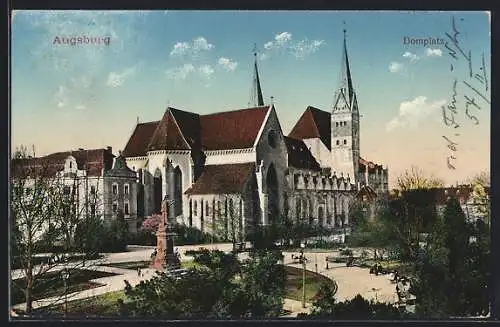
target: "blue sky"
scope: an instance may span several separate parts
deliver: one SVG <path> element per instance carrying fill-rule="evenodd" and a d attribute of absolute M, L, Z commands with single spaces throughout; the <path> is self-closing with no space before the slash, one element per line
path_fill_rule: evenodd
<path fill-rule="evenodd" d="M 96 148 L 111 145 L 115 151 L 123 148 L 135 126 L 137 117 L 143 122 L 160 119 L 167 105 L 203 114 L 247 107 L 251 86 L 253 58 L 253 43 L 257 44 L 262 87 L 266 103 L 273 97 L 284 132 L 288 133 L 308 104 L 330 112 L 334 93 L 339 83 L 344 21 L 347 32 L 347 44 L 353 80 L 361 112 L 361 151 L 364 158 L 389 166 L 392 178 L 413 164 L 452 183 L 476 172 L 489 169 L 490 107 L 485 101 L 475 100 L 482 108 L 474 112 L 481 124 L 476 125 L 464 115 L 466 88 L 460 83 L 458 98 L 460 132 L 454 170 L 447 169 L 446 158 L 450 152 L 442 136 L 455 133 L 443 124 L 441 107 L 451 101 L 453 79 L 465 80 L 467 71 L 464 59 L 455 62 L 443 45 L 404 45 L 403 38 L 446 38 L 445 32 L 452 33 L 452 17 L 455 17 L 461 47 L 471 50 L 473 67 L 477 71 L 484 53 L 488 80 L 491 60 L 489 18 L 486 12 L 465 13 L 439 12 L 225 11 L 99 11 L 77 11 L 63 12 L 17 11 L 12 21 L 12 147 L 34 144 L 39 154 L 78 148 Z M 70 45 L 57 43 L 56 37 L 110 37 L 109 44 Z"/>

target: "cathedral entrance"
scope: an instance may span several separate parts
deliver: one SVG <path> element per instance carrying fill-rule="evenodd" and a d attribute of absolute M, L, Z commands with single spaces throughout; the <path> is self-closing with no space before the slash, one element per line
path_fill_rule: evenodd
<path fill-rule="evenodd" d="M 267 184 L 268 204 L 267 206 L 268 222 L 270 224 L 278 218 L 279 210 L 279 202 L 278 183 L 276 171 L 273 164 L 271 164 L 268 169 L 266 180 Z"/>
<path fill-rule="evenodd" d="M 157 168 L 154 175 L 153 182 L 153 187 L 154 189 L 153 194 L 154 194 L 153 198 L 154 204 L 154 213 L 158 214 L 161 213 L 162 192 L 162 176 L 161 172 L 159 168 Z"/>

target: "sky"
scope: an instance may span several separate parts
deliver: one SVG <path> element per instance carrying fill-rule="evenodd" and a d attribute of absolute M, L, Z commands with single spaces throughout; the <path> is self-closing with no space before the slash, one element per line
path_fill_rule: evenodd
<path fill-rule="evenodd" d="M 361 116 L 361 154 L 363 158 L 389 167 L 390 185 L 402 173 L 413 166 L 442 179 L 448 184 L 454 184 L 482 171 L 490 171 L 490 93 L 489 89 L 491 53 L 490 34 L 490 17 L 487 12 L 267 11 L 14 11 L 11 23 L 11 144 L 13 150 L 21 145 L 34 146 L 38 155 L 81 148 L 98 148 L 112 146 L 115 153 L 124 148 L 137 122 L 159 120 L 168 106 L 202 114 L 246 108 L 250 99 L 254 43 L 257 49 L 260 78 L 266 104 L 274 102 L 284 133 L 288 134 L 308 105 L 331 112 L 335 90 L 339 87 L 344 27 L 351 71 Z M 470 60 L 473 74 L 469 75 L 468 61 L 457 49 L 455 54 L 447 48 L 456 49 L 452 39 Z M 452 115 L 459 127 L 448 126 Z"/>

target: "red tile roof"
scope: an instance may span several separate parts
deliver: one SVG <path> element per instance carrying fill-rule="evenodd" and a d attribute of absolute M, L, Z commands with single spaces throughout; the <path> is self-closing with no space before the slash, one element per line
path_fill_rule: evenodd
<path fill-rule="evenodd" d="M 175 119 L 184 137 L 192 149 L 201 149 L 201 133 L 200 116 L 197 114 L 173 108 L 169 108 Z"/>
<path fill-rule="evenodd" d="M 317 171 L 321 170 L 320 166 L 303 141 L 284 136 L 284 138 L 287 149 L 288 155 L 288 166 L 300 169 L 308 169 Z"/>
<path fill-rule="evenodd" d="M 186 191 L 185 194 L 234 194 L 243 192 L 245 184 L 253 174 L 255 169 L 255 163 L 244 163 L 242 164 L 209 165 L 204 167 L 204 170 L 200 177 L 191 188 Z"/>
<path fill-rule="evenodd" d="M 200 116 L 202 145 L 203 150 L 213 150 L 236 149 L 249 148 L 253 146 L 266 116 L 269 106 L 262 106 L 253 108 L 243 109 Z"/>
<path fill-rule="evenodd" d="M 122 152 L 125 157 L 146 156 L 147 148 L 156 129 L 160 121 L 154 121 L 152 122 L 142 123 L 137 125 L 133 133 Z"/>
<path fill-rule="evenodd" d="M 319 138 L 330 151 L 331 147 L 331 115 L 330 113 L 311 106 L 308 106 L 307 108 L 293 128 L 288 136 L 295 139 L 300 139 Z"/>
<path fill-rule="evenodd" d="M 54 176 L 56 173 L 64 168 L 65 161 L 70 155 L 76 158 L 77 168 L 81 170 L 88 169 L 88 176 L 101 176 L 102 170 L 108 170 L 112 168 L 114 155 L 112 154 L 111 149 L 90 149 L 88 150 L 83 150 L 60 152 L 54 153 L 41 157 L 25 159 L 14 159 L 12 162 L 12 172 L 14 177 L 20 177 L 29 172 L 31 174 L 38 174 L 42 173 L 48 176 Z"/>
<path fill-rule="evenodd" d="M 168 108 L 165 113 L 163 117 L 158 124 L 156 129 L 147 147 L 148 151 L 161 150 L 169 149 L 170 150 L 189 150 L 190 146 L 184 138 L 182 133 L 174 117 L 171 112 L 170 108 Z"/>

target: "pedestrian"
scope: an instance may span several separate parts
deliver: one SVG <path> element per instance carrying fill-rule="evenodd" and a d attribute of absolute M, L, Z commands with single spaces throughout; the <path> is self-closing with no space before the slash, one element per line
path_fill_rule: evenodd
<path fill-rule="evenodd" d="M 141 277 L 141 270 L 139 266 L 137 269 L 138 277 Z"/>

